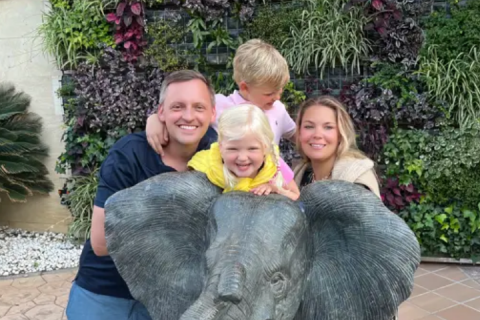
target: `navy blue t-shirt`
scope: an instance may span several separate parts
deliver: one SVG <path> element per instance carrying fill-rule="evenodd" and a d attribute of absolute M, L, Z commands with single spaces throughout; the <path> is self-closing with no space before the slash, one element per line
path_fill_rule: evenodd
<path fill-rule="evenodd" d="M 101 167 L 99 175 L 99 185 L 94 204 L 99 207 L 103 208 L 106 201 L 110 196 L 119 191 L 133 186 L 158 174 L 175 171 L 172 167 L 165 165 L 160 157 L 148 143 L 145 132 L 126 135 L 114 144 Z M 118 272 L 113 261 L 109 256 L 99 257 L 93 251 L 89 238 L 85 244 L 80 258 L 79 269 L 75 281 L 80 287 L 97 294 L 129 299 L 133 299 L 126 284 Z M 217 133 L 210 127 L 198 146 L 198 151 L 208 149 L 211 143 L 217 141 Z"/>

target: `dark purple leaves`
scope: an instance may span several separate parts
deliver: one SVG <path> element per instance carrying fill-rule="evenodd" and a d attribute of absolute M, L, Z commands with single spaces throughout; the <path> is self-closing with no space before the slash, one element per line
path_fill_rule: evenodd
<path fill-rule="evenodd" d="M 131 25 L 132 21 L 132 17 L 130 16 L 125 16 L 123 19 L 125 26 L 128 27 Z"/>
<path fill-rule="evenodd" d="M 143 18 L 144 11 L 141 2 L 136 1 L 132 3 L 128 1 L 122 1 L 117 5 L 116 15 L 112 13 L 107 15 L 107 21 L 111 22 L 115 21 L 115 31 L 114 38 L 117 45 L 123 43 L 124 53 L 124 58 L 131 62 L 137 61 L 138 57 L 142 55 L 143 49 L 147 43 L 144 39 L 144 16 Z"/>
<path fill-rule="evenodd" d="M 142 7 L 140 3 L 138 2 L 131 4 L 131 10 L 134 15 L 138 16 L 140 15 L 142 11 Z"/>
<path fill-rule="evenodd" d="M 118 17 L 123 16 L 125 8 L 126 8 L 127 4 L 125 1 L 119 3 L 116 10 L 116 14 Z"/>
<path fill-rule="evenodd" d="M 381 192 L 382 199 L 386 206 L 392 211 L 397 213 L 413 202 L 417 203 L 420 199 L 421 195 L 414 187 L 411 183 L 407 186 L 403 185 L 399 185 L 397 178 L 389 178 L 383 181 L 383 186 Z"/>
<path fill-rule="evenodd" d="M 380 11 L 383 10 L 383 6 L 384 4 L 382 0 L 374 0 L 372 1 L 372 5 L 376 10 Z"/>

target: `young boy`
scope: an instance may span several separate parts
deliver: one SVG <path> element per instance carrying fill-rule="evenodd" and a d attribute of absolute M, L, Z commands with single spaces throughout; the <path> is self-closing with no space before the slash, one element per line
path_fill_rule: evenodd
<path fill-rule="evenodd" d="M 216 120 L 212 126 L 217 131 L 218 119 L 224 110 L 246 103 L 254 104 L 265 112 L 274 133 L 274 143 L 279 144 L 281 138 L 294 140 L 296 129 L 295 123 L 288 113 L 284 104 L 279 101 L 284 88 L 290 79 L 288 65 L 285 59 L 273 46 L 258 39 L 252 39 L 238 47 L 233 64 L 233 77 L 238 87 L 233 93 L 228 96 L 216 94 Z M 146 132 L 148 141 L 158 154 L 163 154 L 162 145 L 168 144 L 168 136 L 158 116 L 152 115 L 147 120 Z"/>

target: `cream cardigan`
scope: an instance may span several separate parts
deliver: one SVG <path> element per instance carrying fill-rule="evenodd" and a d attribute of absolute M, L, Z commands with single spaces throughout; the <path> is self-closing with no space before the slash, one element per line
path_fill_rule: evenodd
<path fill-rule="evenodd" d="M 335 162 L 331 179 L 334 180 L 342 180 L 347 181 L 365 186 L 380 198 L 380 194 L 379 185 L 374 170 L 374 162 L 367 158 L 362 159 L 347 157 Z M 306 170 L 311 165 L 307 162 L 303 162 L 294 168 L 294 179 L 299 187 Z"/>

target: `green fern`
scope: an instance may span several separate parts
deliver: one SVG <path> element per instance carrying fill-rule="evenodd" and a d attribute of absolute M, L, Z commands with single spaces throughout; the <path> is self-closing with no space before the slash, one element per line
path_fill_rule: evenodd
<path fill-rule="evenodd" d="M 53 184 L 46 176 L 49 172 L 42 162 L 43 158 L 48 155 L 48 148 L 41 142 L 40 138 L 42 127 L 41 119 L 38 115 L 28 112 L 31 100 L 29 96 L 22 92 L 16 92 L 14 85 L 4 84 L 0 84 L 0 192 L 5 192 L 10 200 L 14 202 L 26 202 L 27 196 L 31 196 L 35 193 L 47 194 L 53 190 Z"/>

